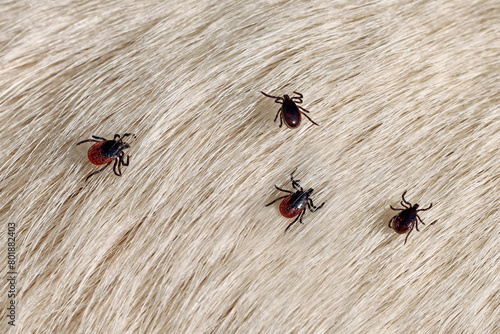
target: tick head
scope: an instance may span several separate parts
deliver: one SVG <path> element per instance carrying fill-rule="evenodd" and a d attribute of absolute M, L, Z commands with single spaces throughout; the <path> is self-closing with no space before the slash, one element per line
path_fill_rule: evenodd
<path fill-rule="evenodd" d="M 284 94 L 286 95 L 284 95 L 284 100 L 290 100 L 290 99 L 289 95 Z"/>
<path fill-rule="evenodd" d="M 414 210 L 418 209 L 419 205 L 420 204 L 414 204 L 413 207 L 413 209 L 416 209 Z"/>

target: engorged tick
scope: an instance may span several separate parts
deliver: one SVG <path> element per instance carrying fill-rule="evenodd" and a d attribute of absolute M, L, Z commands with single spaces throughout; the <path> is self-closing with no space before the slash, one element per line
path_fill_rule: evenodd
<path fill-rule="evenodd" d="M 418 209 L 419 204 L 415 204 L 413 205 L 405 200 L 404 196 L 407 191 L 402 194 L 402 198 L 401 205 L 405 208 L 395 208 L 390 205 L 390 209 L 397 211 L 401 211 L 398 215 L 394 216 L 390 221 L 388 226 L 394 229 L 394 231 L 400 234 L 407 233 L 404 244 L 405 244 L 414 226 L 415 226 L 417 231 L 419 231 L 418 226 L 418 221 L 425 225 L 425 223 L 421 219 L 418 214 L 419 211 L 426 211 L 432 207 L 432 202 L 428 208 L 422 209 Z"/>
<path fill-rule="evenodd" d="M 261 91 L 262 94 L 270 98 L 274 98 L 276 103 L 283 105 L 278 111 L 275 117 L 274 121 L 275 123 L 280 114 L 280 123 L 279 127 L 281 127 L 284 121 L 287 127 L 292 128 L 296 128 L 300 125 L 301 121 L 301 113 L 315 125 L 319 125 L 310 118 L 305 112 L 309 113 L 309 111 L 297 105 L 303 102 L 302 99 L 303 95 L 297 92 L 293 92 L 299 96 L 294 96 L 290 98 L 287 94 L 281 97 L 269 95 Z"/>
<path fill-rule="evenodd" d="M 96 165 L 100 165 L 107 164 L 103 168 L 88 175 L 86 181 L 92 176 L 103 171 L 105 169 L 114 161 L 115 161 L 113 169 L 114 173 L 118 176 L 122 176 L 121 169 L 121 165 L 128 166 L 130 157 L 127 154 L 125 162 L 124 155 L 123 149 L 131 148 L 129 144 L 122 140 L 127 136 L 131 136 L 135 137 L 135 135 L 130 133 L 126 133 L 121 136 L 119 134 L 115 134 L 113 140 L 108 140 L 102 137 L 92 136 L 93 139 L 84 140 L 77 143 L 76 146 L 86 142 L 97 142 L 88 149 L 88 157 L 91 162 Z"/>
<path fill-rule="evenodd" d="M 285 232 L 299 219 L 301 224 L 303 224 L 302 219 L 306 211 L 306 206 L 312 212 L 314 212 L 321 208 L 326 203 L 324 202 L 318 207 L 314 206 L 313 202 L 310 196 L 313 192 L 312 188 L 306 191 L 299 185 L 300 180 L 294 180 L 293 175 L 295 171 L 290 174 L 292 186 L 296 191 L 295 192 L 287 190 L 282 189 L 275 185 L 275 188 L 281 191 L 285 192 L 290 194 L 278 198 L 265 205 L 268 206 L 282 199 L 283 199 L 279 207 L 280 212 L 284 217 L 289 218 L 297 217 L 293 222 L 289 224 L 285 230 Z"/>

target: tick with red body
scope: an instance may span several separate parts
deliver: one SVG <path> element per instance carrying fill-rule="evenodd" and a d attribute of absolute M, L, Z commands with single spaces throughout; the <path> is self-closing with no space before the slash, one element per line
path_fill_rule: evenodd
<path fill-rule="evenodd" d="M 296 192 L 282 189 L 275 185 L 275 188 L 281 191 L 289 194 L 290 195 L 285 195 L 274 200 L 266 205 L 267 206 L 271 205 L 277 201 L 282 200 L 279 207 L 280 212 L 284 217 L 289 218 L 297 217 L 293 222 L 289 224 L 285 230 L 285 232 L 295 223 L 299 220 L 301 224 L 303 224 L 302 219 L 306 211 L 305 209 L 308 208 L 312 212 L 314 212 L 321 208 L 325 203 L 323 202 L 318 208 L 314 205 L 312 200 L 310 197 L 313 192 L 313 187 L 304 192 L 303 188 L 299 184 L 300 180 L 294 180 L 293 175 L 295 171 L 290 174 L 292 186 L 295 191 Z"/>
<path fill-rule="evenodd" d="M 275 117 L 274 121 L 275 123 L 279 115 L 280 117 L 280 123 L 279 127 L 281 127 L 284 122 L 287 127 L 292 128 L 296 128 L 300 125 L 301 121 L 301 114 L 311 121 L 314 125 L 318 125 L 308 115 L 303 112 L 309 113 L 309 111 L 296 104 L 302 103 L 303 95 L 297 92 L 293 92 L 298 96 L 289 97 L 287 94 L 282 97 L 269 95 L 261 91 L 262 94 L 270 98 L 274 98 L 276 103 L 283 105 L 278 111 Z"/>
<path fill-rule="evenodd" d="M 426 211 L 432 207 L 432 202 L 427 208 L 423 209 L 418 209 L 420 204 L 412 204 L 405 200 L 405 195 L 407 191 L 402 194 L 402 198 L 401 205 L 405 208 L 394 208 L 391 204 L 390 209 L 397 211 L 401 211 L 398 215 L 394 216 L 389 222 L 389 227 L 394 229 L 394 231 L 400 234 L 408 233 L 405 239 L 405 244 L 411 232 L 415 226 L 417 231 L 419 231 L 418 226 L 418 221 L 425 225 L 425 224 L 421 219 L 417 213 L 421 211 Z"/>
<path fill-rule="evenodd" d="M 125 154 L 123 150 L 131 147 L 129 144 L 123 141 L 124 138 L 128 136 L 136 136 L 130 133 L 126 133 L 121 136 L 116 133 L 113 140 L 108 140 L 102 137 L 92 136 L 93 139 L 84 140 L 77 143 L 77 145 L 87 142 L 95 142 L 95 144 L 90 147 L 88 151 L 88 157 L 91 162 L 96 165 L 101 165 L 106 164 L 106 166 L 99 170 L 88 175 L 86 181 L 92 176 L 103 171 L 105 169 L 114 161 L 113 172 L 118 176 L 122 176 L 121 166 L 128 166 L 130 158 L 128 155 L 124 158 Z"/>

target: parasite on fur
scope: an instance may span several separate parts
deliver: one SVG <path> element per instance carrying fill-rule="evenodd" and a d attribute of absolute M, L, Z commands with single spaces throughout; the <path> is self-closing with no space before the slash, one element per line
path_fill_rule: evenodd
<path fill-rule="evenodd" d="M 282 127 L 283 121 L 286 125 L 286 126 L 292 129 L 296 128 L 300 125 L 301 121 L 301 114 L 305 116 L 308 119 L 315 125 L 320 126 L 310 118 L 305 112 L 309 113 L 309 111 L 297 105 L 303 102 L 302 99 L 303 95 L 297 92 L 293 93 L 297 95 L 290 98 L 287 94 L 281 97 L 269 95 L 261 91 L 261 93 L 267 97 L 274 98 L 276 103 L 282 104 L 275 117 L 274 121 L 275 123 L 279 115 L 280 117 L 280 123 L 279 127 Z"/>
<path fill-rule="evenodd" d="M 325 203 L 324 201 L 320 206 L 316 207 L 310 197 L 313 192 L 313 188 L 311 188 L 306 191 L 299 185 L 300 180 L 294 180 L 293 175 L 295 171 L 290 174 L 292 186 L 295 191 L 296 192 L 282 189 L 275 185 L 275 188 L 281 191 L 289 194 L 290 195 L 285 195 L 274 200 L 266 205 L 267 206 L 271 205 L 277 201 L 282 200 L 279 207 L 280 212 L 284 217 L 289 218 L 297 217 L 294 221 L 289 224 L 285 230 L 285 233 L 298 219 L 302 225 L 303 224 L 302 219 L 306 211 L 306 206 L 312 213 L 322 208 Z"/>
<path fill-rule="evenodd" d="M 101 172 L 109 166 L 114 160 L 113 172 L 118 176 L 122 176 L 121 166 L 128 166 L 130 157 L 127 154 L 125 162 L 124 155 L 125 157 L 124 149 L 130 148 L 129 144 L 123 141 L 124 137 L 131 136 L 135 137 L 135 135 L 130 133 L 126 133 L 121 136 L 119 134 L 115 134 L 113 140 L 108 140 L 102 137 L 92 136 L 93 139 L 89 139 L 78 142 L 76 146 L 86 142 L 95 142 L 95 144 L 90 147 L 88 151 L 88 157 L 91 163 L 98 165 L 107 164 L 103 168 L 88 175 L 86 181 L 92 176 Z"/>
<path fill-rule="evenodd" d="M 426 211 L 432 207 L 432 202 L 427 208 L 423 209 L 418 209 L 420 204 L 412 204 L 405 200 L 405 195 L 407 191 L 402 194 L 402 198 L 401 205 L 405 208 L 395 208 L 390 206 L 391 209 L 397 211 L 401 211 L 398 215 L 394 216 L 389 222 L 389 227 L 394 229 L 394 231 L 400 234 L 407 233 L 404 244 L 406 244 L 408 238 L 415 225 L 417 231 L 419 231 L 418 226 L 418 221 L 425 225 L 425 224 L 421 219 L 417 213 L 421 211 Z"/>

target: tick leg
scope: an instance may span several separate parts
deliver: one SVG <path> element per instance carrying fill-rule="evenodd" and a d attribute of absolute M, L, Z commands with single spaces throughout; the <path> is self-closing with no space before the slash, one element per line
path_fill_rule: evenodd
<path fill-rule="evenodd" d="M 425 224 L 419 216 L 418 214 L 416 215 L 418 219 L 421 223 L 425 225 Z M 418 231 L 418 228 L 417 229 Z"/>
<path fill-rule="evenodd" d="M 319 126 L 319 124 L 318 124 L 311 119 L 308 115 L 303 112 L 300 113 L 302 114 L 315 125 Z M 300 107 L 299 107 L 299 108 L 303 109 Z"/>
<path fill-rule="evenodd" d="M 275 123 L 281 111 L 281 108 L 279 108 L 278 113 L 277 111 L 274 121 Z"/>
<path fill-rule="evenodd" d="M 323 207 L 323 205 L 327 202 L 324 202 L 319 206 L 318 207 L 314 206 L 312 199 L 309 198 L 308 201 L 309 210 L 312 212 L 314 212 L 318 210 Z M 313 209 L 310 208 L 312 207 Z"/>
<path fill-rule="evenodd" d="M 432 202 L 429 207 L 424 209 L 419 209 L 416 211 L 425 211 L 431 208 L 432 206 Z"/>
<path fill-rule="evenodd" d="M 286 195 L 281 197 L 280 197 L 265 205 L 266 206 L 268 206 L 290 195 Z"/>
<path fill-rule="evenodd" d="M 390 205 L 390 208 L 395 211 L 402 211 L 406 209 L 395 208 L 391 206 L 393 205 Z"/>
<path fill-rule="evenodd" d="M 302 94 L 294 91 L 293 93 L 299 96 L 295 96 L 291 97 L 291 100 L 294 101 L 294 102 L 299 104 L 303 102 L 302 100 L 303 96 Z"/>
<path fill-rule="evenodd" d="M 408 206 L 402 201 L 401 200 L 400 204 L 407 209 L 407 208 L 412 207 L 410 206 L 412 205 Z"/>
<path fill-rule="evenodd" d="M 298 182 L 299 181 L 292 180 L 292 187 L 297 190 L 303 191 L 303 189 Z"/>
<path fill-rule="evenodd" d="M 393 221 L 399 216 L 395 216 L 391 218 L 388 225 L 389 228 L 392 228 L 391 223 L 392 225 Z"/>
<path fill-rule="evenodd" d="M 282 189 L 275 185 L 275 188 L 281 191 L 289 193 L 294 193 L 291 191 Z"/>
<path fill-rule="evenodd" d="M 285 234 L 287 230 L 301 217 L 302 213 L 293 221 L 293 222 L 289 224 L 285 230 Z"/>
<path fill-rule="evenodd" d="M 92 173 L 87 176 L 86 181 L 88 181 L 88 179 L 92 176 L 101 172 L 108 167 L 111 163 L 111 162 L 106 165 L 106 166 L 99 170 Z"/>
<path fill-rule="evenodd" d="M 283 99 L 283 97 L 273 96 L 265 93 L 261 91 L 261 93 L 267 97 L 274 98 L 276 103 L 282 103 Z M 282 102 L 277 102 L 280 101 Z"/>
<path fill-rule="evenodd" d="M 122 151 L 117 159 L 115 159 L 115 163 L 113 168 L 114 172 L 117 176 L 121 176 L 122 175 L 121 166 L 128 166 L 129 164 L 129 157 L 127 154 L 127 161 L 125 162 L 124 158 L 124 154 Z"/>
<path fill-rule="evenodd" d="M 123 159 L 124 155 L 122 151 L 122 155 L 121 153 L 120 158 L 121 163 L 123 166 L 127 166 L 129 165 L 129 161 L 130 159 L 129 155 L 127 155 L 127 159 L 126 163 L 124 157 Z"/>
<path fill-rule="evenodd" d="M 405 190 L 405 191 L 402 195 L 402 201 L 404 202 L 411 207 L 413 205 L 407 201 L 406 201 L 404 197 L 407 192 L 407 190 Z"/>
<path fill-rule="evenodd" d="M 116 140 L 117 135 L 118 137 L 120 142 L 127 136 L 133 136 L 134 138 L 136 137 L 135 134 L 131 133 L 126 133 L 121 136 L 121 137 L 117 134 L 115 134 L 115 139 L 113 140 Z"/>
<path fill-rule="evenodd" d="M 299 216 L 300 217 L 299 220 L 300 224 L 304 224 L 303 223 L 302 219 L 305 214 L 306 210 L 303 210 Z"/>
<path fill-rule="evenodd" d="M 84 140 L 77 143 L 76 145 L 79 145 L 86 142 L 100 142 L 99 140 L 89 139 L 88 140 Z"/>
<path fill-rule="evenodd" d="M 319 207 L 315 208 L 314 212 L 315 211 L 316 211 L 323 207 L 326 202 L 323 202 Z"/>
<path fill-rule="evenodd" d="M 283 115 L 281 112 L 280 123 L 279 127 L 281 128 L 283 123 Z"/>
<path fill-rule="evenodd" d="M 291 174 L 290 176 L 292 184 L 292 187 L 297 190 L 303 191 L 303 189 L 300 185 L 300 183 L 299 185 L 300 180 L 296 180 L 293 178 L 293 174 L 297 171 L 295 169 Z"/>
<path fill-rule="evenodd" d="M 113 170 L 115 174 L 115 175 L 120 176 L 121 176 L 121 170 L 120 168 L 121 164 L 121 160 L 119 159 L 115 159 L 115 161 L 114 165 Z M 118 167 L 118 173 L 117 170 L 117 165 Z"/>
<path fill-rule="evenodd" d="M 96 139 L 102 140 L 106 141 L 108 139 L 105 138 L 92 135 L 93 138 Z"/>
<path fill-rule="evenodd" d="M 307 110 L 300 106 L 296 106 L 303 111 L 308 112 L 306 113 L 310 113 L 311 112 Z"/>
<path fill-rule="evenodd" d="M 413 229 L 413 225 L 412 227 L 408 233 L 405 239 L 405 241 L 404 243 L 405 245 L 410 234 Z"/>

